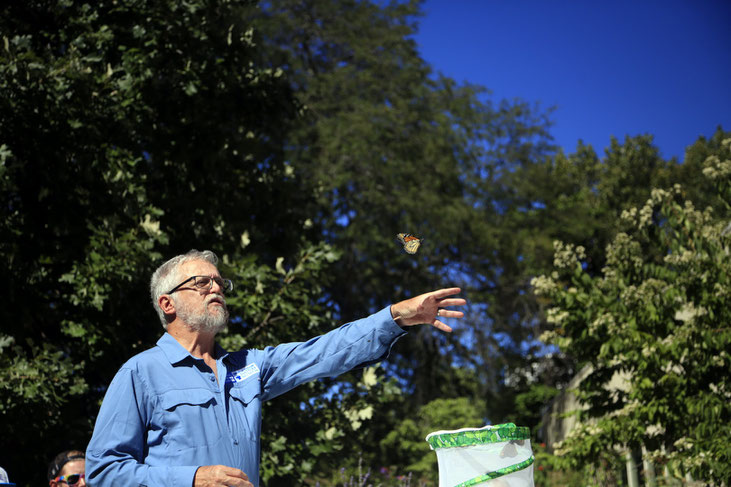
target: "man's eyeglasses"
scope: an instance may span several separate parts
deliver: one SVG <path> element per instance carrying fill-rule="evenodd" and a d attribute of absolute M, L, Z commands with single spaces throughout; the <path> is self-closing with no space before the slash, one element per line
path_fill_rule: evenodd
<path fill-rule="evenodd" d="M 74 474 L 66 476 L 60 476 L 55 478 L 54 481 L 59 482 L 65 482 L 67 485 L 72 486 L 76 485 L 80 480 L 85 478 L 85 473 L 79 474 Z"/>
<path fill-rule="evenodd" d="M 224 279 L 220 277 L 200 276 L 191 276 L 176 286 L 165 294 L 171 294 L 179 289 L 187 283 L 193 280 L 193 287 L 199 290 L 211 290 L 214 281 L 223 291 L 224 292 L 231 292 L 233 289 L 233 282 L 228 279 Z"/>

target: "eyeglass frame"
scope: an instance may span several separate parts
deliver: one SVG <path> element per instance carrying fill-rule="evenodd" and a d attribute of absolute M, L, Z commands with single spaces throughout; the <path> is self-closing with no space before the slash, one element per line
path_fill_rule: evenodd
<path fill-rule="evenodd" d="M 206 286 L 198 287 L 196 283 L 196 278 L 205 278 L 210 280 L 207 288 L 208 290 L 212 289 L 213 282 L 217 283 L 224 293 L 233 291 L 233 282 L 229 279 L 225 279 L 218 276 L 214 277 L 205 275 L 197 275 L 189 277 L 169 291 L 164 294 L 171 294 L 180 289 L 184 285 L 190 281 L 194 280 L 195 289 L 200 290 L 206 289 Z"/>
<path fill-rule="evenodd" d="M 81 479 L 85 479 L 85 473 L 82 473 L 78 474 L 74 474 L 63 476 L 59 476 L 54 479 L 52 479 L 56 482 L 65 482 L 67 485 L 72 486 L 78 484 Z M 75 483 L 71 483 L 65 478 L 69 478 L 74 476 L 78 476 L 78 478 Z"/>

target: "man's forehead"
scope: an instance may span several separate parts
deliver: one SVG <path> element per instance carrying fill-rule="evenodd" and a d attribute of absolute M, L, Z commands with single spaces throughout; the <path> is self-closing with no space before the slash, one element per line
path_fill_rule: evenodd
<path fill-rule="evenodd" d="M 204 260 L 193 260 L 182 263 L 181 267 L 185 274 L 192 275 L 218 275 L 218 271 L 216 266 L 209 262 Z"/>

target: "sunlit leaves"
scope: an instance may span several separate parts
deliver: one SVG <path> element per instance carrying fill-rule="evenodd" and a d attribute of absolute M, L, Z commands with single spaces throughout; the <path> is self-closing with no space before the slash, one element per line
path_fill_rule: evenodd
<path fill-rule="evenodd" d="M 574 262 L 570 265 L 557 265 L 555 275 L 534 279 L 535 291 L 553 301 L 547 318 L 555 327 L 544 336 L 589 367 L 590 373 L 579 386 L 586 410 L 583 414 L 585 424 L 572 432 L 557 452 L 571 465 L 596 464 L 602 450 L 646 447 L 655 462 L 669 463 L 676 472 L 689 472 L 698 479 L 721 481 L 729 478 L 728 418 L 731 413 L 731 385 L 729 381 L 731 333 L 726 289 L 731 285 L 731 241 L 724 231 L 728 223 L 729 212 L 696 209 L 684 196 L 683 188 L 677 184 L 669 190 L 654 189 L 644 207 L 626 210 L 622 216 L 628 226 L 608 247 L 606 265 L 601 276 L 588 278 L 581 264 L 583 256 L 569 246 L 557 245 L 557 262 Z M 729 202 L 725 189 L 730 175 L 723 168 L 729 158 L 726 140 L 718 153 L 708 157 L 705 174 L 718 182 L 716 195 L 726 206 Z M 625 382 L 621 392 L 611 393 L 609 378 L 621 371 Z"/>

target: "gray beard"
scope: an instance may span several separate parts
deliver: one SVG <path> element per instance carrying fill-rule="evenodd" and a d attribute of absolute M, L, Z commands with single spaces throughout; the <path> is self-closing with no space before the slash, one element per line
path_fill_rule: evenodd
<path fill-rule="evenodd" d="M 207 308 L 207 304 L 204 312 L 196 314 L 184 306 L 176 311 L 178 315 L 182 320 L 192 331 L 206 333 L 211 333 L 216 334 L 222 330 L 226 329 L 228 321 L 229 315 L 227 308 L 223 307 L 223 313 L 211 313 Z"/>

